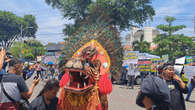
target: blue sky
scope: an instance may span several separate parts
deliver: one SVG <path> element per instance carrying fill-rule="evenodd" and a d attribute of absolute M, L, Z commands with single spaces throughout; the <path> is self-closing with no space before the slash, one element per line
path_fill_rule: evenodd
<path fill-rule="evenodd" d="M 22 16 L 26 14 L 31 14 L 35 16 L 36 18 L 37 23 L 39 27 L 37 34 L 37 39 L 41 41 L 42 43 L 46 44 L 49 42 L 56 42 L 63 41 L 64 35 L 63 37 L 62 30 L 65 23 L 71 23 L 74 21 L 69 21 L 63 18 L 61 14 L 58 10 L 54 9 L 50 6 L 48 6 L 45 2 L 45 0 L 0 0 L 0 10 L 10 11 L 19 16 Z M 165 23 L 163 19 L 164 19 L 164 17 L 168 15 L 170 16 L 174 16 L 178 19 L 174 24 L 178 25 L 183 24 L 187 26 L 187 28 L 179 32 L 189 36 L 195 36 L 194 33 L 194 26 L 193 19 L 195 14 L 195 10 L 194 3 L 195 5 L 195 0 L 153 0 L 152 4 L 156 12 L 156 16 L 154 16 L 153 21 L 148 20 L 144 25 L 145 26 L 152 26 L 156 27 L 157 25 Z M 128 30 L 121 35 L 124 36 L 129 32 Z"/>

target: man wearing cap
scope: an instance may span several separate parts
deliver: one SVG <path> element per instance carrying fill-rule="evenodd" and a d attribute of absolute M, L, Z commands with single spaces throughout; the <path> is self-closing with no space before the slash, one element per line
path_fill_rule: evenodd
<path fill-rule="evenodd" d="M 29 99 L 32 94 L 35 87 L 38 83 L 40 79 L 34 80 L 29 90 L 24 80 L 21 76 L 23 66 L 23 62 L 17 59 L 11 59 L 11 61 L 9 63 L 9 67 L 8 74 L 1 75 L 0 79 L 1 83 L 0 90 L 0 110 L 18 110 L 18 104 L 15 102 L 17 102 L 22 98 Z"/>
<path fill-rule="evenodd" d="M 172 110 L 186 110 L 183 94 L 183 93 L 187 93 L 188 91 L 188 89 L 186 85 L 185 84 L 178 75 L 177 76 L 174 70 L 174 67 L 170 65 L 168 65 L 164 67 L 163 70 L 163 78 L 166 82 L 170 91 L 171 101 L 171 106 Z"/>

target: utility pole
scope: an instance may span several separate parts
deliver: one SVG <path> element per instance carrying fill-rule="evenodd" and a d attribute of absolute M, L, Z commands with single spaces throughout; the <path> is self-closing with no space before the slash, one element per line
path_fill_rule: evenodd
<path fill-rule="evenodd" d="M 21 51 L 20 56 L 21 59 L 22 57 L 22 39 L 23 29 L 23 25 L 21 24 L 20 32 L 21 30 L 20 35 L 21 40 L 20 43 L 21 43 L 20 48 L 20 53 Z"/>
<path fill-rule="evenodd" d="M 21 38 L 20 43 L 21 43 L 20 48 L 20 52 L 21 52 L 20 54 L 20 58 L 22 58 L 23 50 L 22 52 L 23 48 L 22 50 L 23 46 L 22 48 L 23 42 L 23 31 L 26 29 L 32 28 L 30 29 L 34 28 L 32 27 L 23 28 L 23 25 L 21 23 L 20 34 Z M 25 34 L 24 35 L 25 37 Z"/>

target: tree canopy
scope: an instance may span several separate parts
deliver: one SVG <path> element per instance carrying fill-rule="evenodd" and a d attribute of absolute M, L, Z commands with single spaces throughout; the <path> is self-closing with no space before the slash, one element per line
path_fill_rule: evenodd
<path fill-rule="evenodd" d="M 71 58 L 74 52 L 78 49 L 83 45 L 92 39 L 94 39 L 101 43 L 108 53 L 111 58 L 112 63 L 110 72 L 115 76 L 119 76 L 121 72 L 122 61 L 123 55 L 120 36 L 118 31 L 123 30 L 135 25 L 142 25 L 147 19 L 151 19 L 155 14 L 154 10 L 151 5 L 151 0 L 45 0 L 47 4 L 61 11 L 63 16 L 65 19 L 74 20 L 74 24 L 66 24 L 64 30 L 63 29 L 64 34 L 69 36 L 65 40 L 64 58 Z"/>
<path fill-rule="evenodd" d="M 24 15 L 24 18 L 17 16 L 11 12 L 5 11 L 0 11 L 0 45 L 5 47 L 7 48 L 12 45 L 13 42 L 18 39 L 22 37 L 35 37 L 35 34 L 38 28 L 35 17 L 31 15 Z M 21 30 L 23 34 L 21 36 Z"/>
<path fill-rule="evenodd" d="M 156 27 L 164 32 L 165 33 L 159 35 L 155 38 L 153 40 L 154 43 L 158 45 L 158 46 L 153 52 L 153 53 L 161 56 L 162 55 L 167 54 L 169 55 L 169 59 L 173 61 L 178 57 L 184 56 L 186 55 L 190 55 L 193 47 L 194 46 L 194 42 L 193 42 L 191 37 L 188 37 L 182 34 L 173 34 L 176 32 L 186 27 L 184 26 L 186 25 L 179 25 L 173 26 L 172 24 L 176 19 L 176 18 L 167 16 L 165 19 L 168 24 L 166 25 L 162 24 Z"/>
<path fill-rule="evenodd" d="M 144 35 L 142 35 L 140 39 L 140 41 L 134 41 L 133 44 L 133 48 L 135 51 L 139 51 L 141 53 L 147 52 L 145 53 L 150 52 L 150 43 L 146 41 L 144 41 Z"/>
<path fill-rule="evenodd" d="M 70 20 L 74 20 L 76 22 L 73 24 L 66 24 L 66 26 L 63 32 L 67 35 L 71 35 L 78 30 L 78 28 L 82 26 L 82 22 L 88 19 L 88 22 L 92 22 L 92 23 L 100 16 L 104 14 L 106 14 L 109 20 L 110 19 L 111 20 L 110 24 L 117 27 L 117 28 L 122 30 L 128 28 L 132 25 L 140 25 L 148 19 L 155 15 L 154 9 L 152 8 L 151 4 L 151 0 L 45 0 L 47 4 L 53 6 L 51 7 L 59 9 L 62 13 L 64 17 Z"/>
<path fill-rule="evenodd" d="M 13 46 L 11 48 L 10 46 L 10 51 L 13 56 L 17 58 L 21 57 L 25 59 L 30 60 L 34 59 L 38 56 L 44 55 L 46 51 L 45 47 L 41 44 L 42 43 L 36 40 L 28 40 L 26 41 L 22 42 L 24 43 L 18 42 L 14 42 Z"/>

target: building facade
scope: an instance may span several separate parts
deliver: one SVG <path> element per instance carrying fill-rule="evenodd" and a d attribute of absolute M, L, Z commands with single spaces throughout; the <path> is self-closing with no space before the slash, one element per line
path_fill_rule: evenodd
<path fill-rule="evenodd" d="M 126 36 L 125 41 L 125 47 L 129 47 L 132 48 L 133 42 L 136 41 L 140 41 L 141 36 L 144 36 L 144 39 L 143 40 L 148 42 L 151 43 L 151 49 L 153 49 L 157 46 L 156 45 L 152 43 L 153 38 L 155 38 L 160 32 L 153 27 L 145 27 L 142 29 L 137 28 L 135 27 L 131 27 L 131 31 L 129 35 Z"/>
<path fill-rule="evenodd" d="M 43 57 L 43 61 L 44 63 L 53 62 L 55 64 L 59 63 L 58 62 L 58 58 L 61 56 L 63 48 L 64 48 L 64 42 L 61 42 L 56 44 L 54 43 L 50 43 L 46 45 L 46 49 L 47 51 L 44 58 Z"/>

